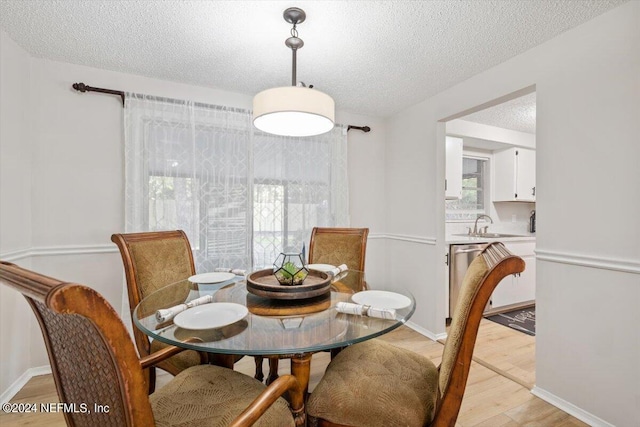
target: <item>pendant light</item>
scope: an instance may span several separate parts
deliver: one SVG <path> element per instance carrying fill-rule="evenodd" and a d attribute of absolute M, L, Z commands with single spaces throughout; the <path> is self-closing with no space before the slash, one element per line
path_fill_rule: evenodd
<path fill-rule="evenodd" d="M 297 24 L 304 22 L 306 15 L 302 9 L 293 7 L 285 10 L 283 14 L 285 21 L 292 24 L 291 35 L 284 44 L 292 50 L 292 86 L 271 88 L 258 93 L 253 100 L 253 125 L 260 130 L 271 134 L 300 137 L 318 135 L 327 132 L 334 128 L 335 106 L 334 101 L 329 95 L 302 84 L 298 86 L 296 76 L 296 58 L 297 50 L 303 47 L 304 43 L 302 39 L 298 38 Z"/>

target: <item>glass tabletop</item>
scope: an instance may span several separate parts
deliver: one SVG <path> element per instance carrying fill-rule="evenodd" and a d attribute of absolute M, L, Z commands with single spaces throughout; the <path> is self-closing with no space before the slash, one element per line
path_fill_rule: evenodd
<path fill-rule="evenodd" d="M 409 304 L 395 309 L 396 316 L 394 320 L 340 313 L 334 308 L 338 302 L 353 302 L 352 295 L 367 289 L 364 272 L 348 270 L 333 278 L 330 293 L 305 300 L 287 301 L 277 301 L 256 296 L 247 291 L 245 278 L 241 276 L 216 284 L 200 284 L 185 280 L 171 284 L 149 295 L 134 309 L 134 324 L 147 335 L 162 342 L 191 349 L 223 354 L 264 355 L 280 355 L 310 353 L 341 347 L 376 337 L 389 332 L 405 323 L 415 311 L 415 300 L 411 292 L 398 288 L 376 287 L 376 291 L 388 291 L 394 294 L 367 292 L 367 296 L 389 296 L 399 298 Z M 156 317 L 156 311 L 188 302 L 210 294 L 213 303 L 234 303 L 243 307 L 234 306 L 241 312 L 235 312 L 241 319 L 225 326 L 193 330 L 176 326 L 173 319 L 161 323 Z M 197 308 L 217 308 L 223 305 L 203 304 L 189 310 L 194 315 Z M 359 301 L 363 294 L 355 297 Z"/>

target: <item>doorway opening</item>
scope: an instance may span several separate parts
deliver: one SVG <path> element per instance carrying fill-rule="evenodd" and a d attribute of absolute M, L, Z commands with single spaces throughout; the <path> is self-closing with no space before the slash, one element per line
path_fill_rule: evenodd
<path fill-rule="evenodd" d="M 456 262 L 465 258 L 456 255 L 470 253 L 464 248 L 493 241 L 501 241 L 513 253 L 520 256 L 526 263 L 526 270 L 519 275 L 507 277 L 498 285 L 485 309 L 485 318 L 482 320 L 474 353 L 475 361 L 531 389 L 535 383 L 535 336 L 524 333 L 515 328 L 486 319 L 490 316 L 508 316 L 512 312 L 520 310 L 535 313 L 535 219 L 536 201 L 535 168 L 536 132 L 536 94 L 534 85 L 445 120 L 446 143 L 444 225 L 448 267 L 447 278 L 448 320 L 455 309 L 455 300 L 466 266 Z M 532 315 L 526 320 L 531 323 Z"/>

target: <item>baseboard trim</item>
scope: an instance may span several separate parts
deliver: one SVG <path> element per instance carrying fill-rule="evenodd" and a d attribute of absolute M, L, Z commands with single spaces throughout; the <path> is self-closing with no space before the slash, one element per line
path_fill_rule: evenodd
<path fill-rule="evenodd" d="M 549 392 L 536 386 L 535 385 L 531 391 L 532 394 L 558 408 L 593 427 L 616 427 L 612 424 L 607 422 L 596 416 Z"/>
<path fill-rule="evenodd" d="M 7 261 L 15 261 L 29 257 L 44 256 L 71 255 L 101 254 L 104 253 L 117 253 L 118 251 L 117 247 L 112 244 L 106 244 L 104 245 L 77 245 L 61 246 L 39 247 L 16 251 L 8 252 L 0 255 L 0 259 Z"/>
<path fill-rule="evenodd" d="M 640 274 L 640 263 L 632 260 L 616 259 L 586 255 L 574 254 L 536 249 L 536 259 L 544 261 L 567 264 L 594 268 L 611 270 L 615 271 Z"/>
<path fill-rule="evenodd" d="M 443 340 L 446 339 L 447 335 L 446 333 L 436 334 L 426 329 L 419 326 L 413 322 L 406 322 L 405 325 L 413 330 L 426 337 L 433 341 Z"/>
<path fill-rule="evenodd" d="M 31 378 L 42 375 L 51 374 L 51 368 L 48 364 L 44 366 L 36 367 L 27 369 L 11 386 L 0 395 L 0 404 L 3 404 L 9 402 L 28 382 Z"/>

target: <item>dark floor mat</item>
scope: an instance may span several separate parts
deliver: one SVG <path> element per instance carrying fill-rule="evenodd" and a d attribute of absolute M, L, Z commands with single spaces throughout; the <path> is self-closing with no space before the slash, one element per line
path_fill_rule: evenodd
<path fill-rule="evenodd" d="M 506 326 L 529 335 L 535 336 L 535 306 L 515 310 L 486 317 L 487 319 Z"/>

